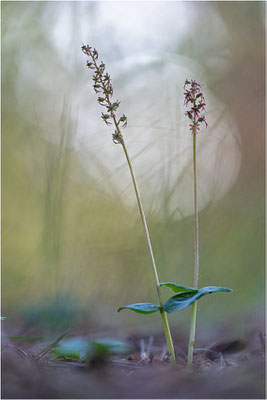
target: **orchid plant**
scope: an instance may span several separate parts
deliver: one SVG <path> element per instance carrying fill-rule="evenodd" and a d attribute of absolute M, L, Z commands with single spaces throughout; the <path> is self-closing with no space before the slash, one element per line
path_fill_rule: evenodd
<path fill-rule="evenodd" d="M 233 291 L 228 288 L 213 286 L 209 286 L 198 289 L 199 271 L 199 233 L 198 210 L 197 172 L 197 159 L 196 142 L 197 134 L 200 129 L 201 124 L 205 124 L 206 128 L 208 127 L 206 119 L 206 105 L 204 96 L 201 91 L 202 85 L 195 81 L 186 79 L 183 87 L 185 91 L 184 94 L 185 98 L 184 105 L 189 108 L 185 113 L 185 114 L 190 120 L 189 130 L 191 131 L 193 138 L 193 177 L 194 187 L 193 191 L 194 203 L 194 287 L 184 287 L 180 285 L 169 282 L 161 283 L 161 286 L 167 286 L 175 292 L 180 292 L 180 293 L 170 298 L 163 306 L 168 313 L 180 310 L 192 305 L 190 328 L 190 333 L 188 347 L 188 356 L 187 361 L 189 365 L 192 364 L 195 339 L 197 308 L 197 300 L 207 294 L 218 292 L 228 292 Z"/>
<path fill-rule="evenodd" d="M 120 100 L 114 101 L 112 100 L 113 94 L 113 88 L 109 74 L 105 72 L 105 64 L 102 62 L 98 63 L 98 51 L 87 45 L 82 46 L 82 51 L 90 58 L 87 62 L 88 68 L 94 70 L 93 81 L 94 82 L 93 87 L 96 93 L 101 94 L 98 98 L 98 103 L 106 109 L 105 113 L 102 113 L 101 117 L 107 125 L 114 125 L 115 131 L 112 136 L 114 143 L 122 146 L 129 168 L 138 206 L 143 226 L 148 247 L 150 255 L 152 270 L 154 277 L 157 295 L 158 295 L 159 305 L 148 303 L 139 303 L 119 308 L 119 311 L 125 308 L 130 309 L 138 313 L 145 314 L 150 314 L 159 311 L 161 315 L 162 320 L 170 357 L 172 363 L 175 363 L 175 353 L 172 339 L 166 312 L 163 307 L 163 302 L 161 294 L 158 274 L 147 223 L 145 214 L 139 190 L 125 142 L 121 132 L 121 128 L 125 128 L 127 124 L 127 117 L 123 114 L 119 119 L 116 114 L 120 104 Z"/>
<path fill-rule="evenodd" d="M 121 145 L 125 155 L 129 169 L 138 206 L 150 255 L 152 270 L 159 304 L 147 303 L 136 303 L 118 308 L 118 312 L 124 309 L 132 310 L 134 312 L 146 315 L 158 312 L 160 313 L 166 338 L 171 363 L 175 365 L 175 353 L 171 334 L 167 317 L 167 313 L 171 313 L 180 310 L 184 309 L 192 305 L 192 312 L 190 334 L 188 357 L 188 364 L 192 363 L 192 359 L 194 344 L 196 320 L 196 301 L 207 294 L 217 292 L 229 292 L 231 289 L 213 286 L 209 286 L 198 289 L 199 258 L 198 241 L 198 218 L 197 195 L 196 154 L 196 135 L 202 122 L 207 125 L 205 117 L 205 102 L 203 94 L 200 91 L 201 85 L 194 81 L 190 81 L 186 80 L 184 87 L 185 91 L 185 105 L 192 105 L 191 109 L 185 113 L 191 121 L 190 128 L 193 135 L 194 194 L 195 226 L 195 272 L 194 287 L 189 287 L 170 282 L 164 282 L 160 283 L 155 260 L 146 218 L 139 190 L 129 155 L 121 129 L 127 127 L 127 118 L 124 114 L 118 118 L 117 113 L 120 104 L 119 100 L 113 101 L 113 88 L 110 76 L 105 70 L 105 63 L 98 61 L 99 55 L 97 50 L 88 45 L 83 45 L 82 50 L 89 59 L 87 62 L 87 67 L 94 71 L 93 78 L 93 88 L 98 97 L 97 101 L 105 110 L 101 115 L 102 120 L 109 126 L 112 126 L 116 129 L 112 135 L 113 143 Z M 161 291 L 162 285 L 167 287 L 177 294 L 170 298 L 165 302 L 163 302 Z"/>

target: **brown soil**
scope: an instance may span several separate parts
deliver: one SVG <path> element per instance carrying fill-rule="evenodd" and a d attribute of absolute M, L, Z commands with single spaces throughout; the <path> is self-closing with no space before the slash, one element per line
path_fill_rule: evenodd
<path fill-rule="evenodd" d="M 83 362 L 56 357 L 49 353 L 43 354 L 49 342 L 28 343 L 20 340 L 14 340 L 6 339 L 8 335 L 4 331 L 2 349 L 2 398 L 40 399 L 50 398 L 71 399 L 90 398 L 143 398 L 210 399 L 247 398 L 256 399 L 265 398 L 264 391 L 264 341 L 262 332 L 254 332 L 245 339 L 236 338 L 232 340 L 217 342 L 203 348 L 196 348 L 193 365 L 191 369 L 186 366 L 186 341 L 180 338 L 175 338 L 177 365 L 171 366 L 161 336 L 147 337 L 128 337 L 128 341 L 134 343 L 136 351 L 126 357 L 112 357 L 108 359 L 94 359 L 88 366 Z"/>

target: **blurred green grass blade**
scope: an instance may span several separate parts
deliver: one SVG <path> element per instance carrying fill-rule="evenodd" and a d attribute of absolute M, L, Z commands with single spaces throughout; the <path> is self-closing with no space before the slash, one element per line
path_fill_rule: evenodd
<path fill-rule="evenodd" d="M 137 303 L 122 307 L 121 306 L 118 310 L 118 312 L 119 312 L 124 309 L 128 309 L 133 311 L 137 313 L 144 314 L 151 314 L 156 312 L 160 310 L 160 307 L 157 305 L 150 303 Z"/>
<path fill-rule="evenodd" d="M 6 337 L 10 340 L 16 341 L 31 342 L 37 342 L 42 340 L 43 338 L 43 336 L 37 336 L 33 337 L 27 336 L 8 336 Z"/>
<path fill-rule="evenodd" d="M 232 289 L 221 287 L 212 286 L 208 286 L 200 289 L 196 292 L 188 292 L 180 293 L 168 299 L 163 306 L 164 310 L 168 313 L 170 313 L 187 308 L 188 307 L 197 300 L 206 295 L 209 294 L 217 292 L 230 292 L 233 290 Z"/>

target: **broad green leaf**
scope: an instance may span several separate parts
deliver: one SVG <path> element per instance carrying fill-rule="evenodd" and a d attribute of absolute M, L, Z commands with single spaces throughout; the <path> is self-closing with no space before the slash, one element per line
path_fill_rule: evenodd
<path fill-rule="evenodd" d="M 181 292 L 195 292 L 198 290 L 191 287 L 184 286 L 176 284 L 177 283 L 167 282 L 163 282 L 159 284 L 161 285 L 159 286 L 164 286 L 169 287 L 172 291 L 176 293 Z"/>
<path fill-rule="evenodd" d="M 133 311 L 137 313 L 146 314 L 151 314 L 160 310 L 160 306 L 150 303 L 134 303 L 136 304 L 131 304 L 127 306 L 121 307 L 118 309 L 118 313 L 119 312 L 124 309 L 128 309 Z"/>
<path fill-rule="evenodd" d="M 66 358 L 80 360 L 86 360 L 89 348 L 88 343 L 88 341 L 83 340 L 85 339 L 80 339 L 76 338 L 76 339 L 63 340 L 55 346 L 55 347 L 52 351 L 53 354 L 57 356 L 61 356 Z"/>
<path fill-rule="evenodd" d="M 200 289 L 196 292 L 187 292 L 181 293 L 172 297 L 167 300 L 163 306 L 164 310 L 168 313 L 170 313 L 187 308 L 188 307 L 197 300 L 206 295 L 209 294 L 217 292 L 230 292 L 233 290 L 228 288 L 212 286 L 208 286 Z"/>
<path fill-rule="evenodd" d="M 132 349 L 131 345 L 125 342 L 115 339 L 99 339 L 99 340 L 92 342 L 90 342 L 90 345 L 95 345 L 99 347 L 100 349 L 101 345 L 104 350 L 104 347 L 108 353 L 113 354 L 125 354 L 129 353 Z"/>
<path fill-rule="evenodd" d="M 97 357 L 107 357 L 114 354 L 125 354 L 129 353 L 133 349 L 130 345 L 124 342 L 118 340 L 112 339 L 102 339 L 93 341 L 89 341 L 82 339 L 77 338 L 73 339 L 65 340 L 57 344 L 53 350 L 51 351 L 54 355 L 77 360 L 84 361 L 96 358 Z"/>
<path fill-rule="evenodd" d="M 214 293 L 217 292 L 232 292 L 232 289 L 223 287 L 211 286 L 207 286 L 207 287 L 200 288 L 198 292 L 201 293 L 201 296 L 208 294 Z"/>

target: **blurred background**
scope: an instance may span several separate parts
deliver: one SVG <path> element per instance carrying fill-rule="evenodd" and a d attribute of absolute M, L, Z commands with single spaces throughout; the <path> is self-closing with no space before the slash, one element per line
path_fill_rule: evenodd
<path fill-rule="evenodd" d="M 97 48 L 112 79 L 115 99 L 121 100 L 120 112 L 128 116 L 128 126 L 123 132 L 142 195 L 161 281 L 172 281 L 192 287 L 194 258 L 193 225 L 192 139 L 184 113 L 183 84 L 186 78 L 201 81 L 207 102 L 208 129 L 202 128 L 198 136 L 198 162 L 200 209 L 200 286 L 214 285 L 230 287 L 234 293 L 208 296 L 201 300 L 199 308 L 198 329 L 232 323 L 232 335 L 241 335 L 248 329 L 263 325 L 264 301 L 264 2 L 2 2 L 2 315 L 7 316 L 6 327 L 24 321 L 50 329 L 78 326 L 90 329 L 125 331 L 130 328 L 140 331 L 162 326 L 158 315 L 144 316 L 125 311 L 118 314 L 116 310 L 120 306 L 136 302 L 157 302 L 149 255 L 127 165 L 121 147 L 112 143 L 113 128 L 105 126 L 100 117 L 102 111 L 92 87 L 92 72 L 86 68 L 86 57 L 81 50 L 83 43 Z M 187 309 L 170 315 L 170 323 L 178 332 L 187 332 L 190 313 Z M 164 298 L 172 294 L 165 287 Z"/>

